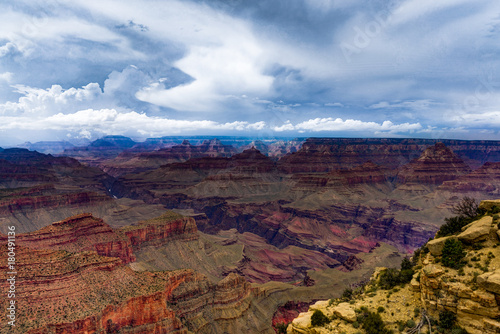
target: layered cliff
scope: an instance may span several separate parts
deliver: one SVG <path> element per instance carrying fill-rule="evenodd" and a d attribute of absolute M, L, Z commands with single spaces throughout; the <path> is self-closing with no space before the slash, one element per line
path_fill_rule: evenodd
<path fill-rule="evenodd" d="M 301 149 L 280 159 L 280 169 L 289 173 L 312 172 L 325 172 L 336 169 L 343 169 L 353 167 L 371 161 L 376 164 L 393 169 L 400 167 L 419 157 L 426 148 L 441 142 L 452 150 L 460 158 L 473 168 L 477 168 L 486 162 L 500 161 L 500 141 L 470 141 L 450 140 L 414 139 L 338 138 L 309 138 L 303 144 Z"/>
<path fill-rule="evenodd" d="M 197 227 L 194 219 L 190 217 L 184 217 L 181 215 L 169 211 L 159 217 L 145 221 L 141 221 L 136 225 L 131 225 L 118 230 L 130 240 L 133 247 L 137 249 L 144 245 L 160 245 L 175 240 L 182 240 L 186 241 L 190 240 L 194 240 L 198 238 L 197 231 Z"/>
<path fill-rule="evenodd" d="M 398 172 L 397 176 L 400 183 L 407 183 L 434 184 L 439 185 L 446 181 L 455 179 L 460 176 L 468 174 L 471 170 L 466 164 L 447 147 L 442 143 L 438 143 L 435 145 L 427 148 L 418 159 L 412 161 L 406 165 Z"/>
<path fill-rule="evenodd" d="M 104 161 L 99 165 L 104 171 L 116 177 L 131 173 L 137 173 L 151 170 L 170 163 L 183 162 L 190 159 L 206 157 L 228 157 L 237 153 L 237 149 L 230 145 L 224 145 L 217 139 L 203 141 L 200 145 L 192 145 L 189 141 L 185 140 L 179 145 L 175 145 L 171 147 L 163 148 L 154 151 L 138 152 L 131 150 L 125 151 L 118 155 L 116 158 Z"/>
<path fill-rule="evenodd" d="M 96 251 L 98 255 L 119 258 L 125 263 L 129 263 L 135 261 L 130 240 L 112 229 L 101 219 L 95 218 L 90 214 L 80 214 L 52 224 L 35 232 L 16 235 L 16 241 L 18 245 L 32 249 L 61 250 L 71 252 Z M 7 242 L 7 237 L 0 234 L 0 242 Z"/>
<path fill-rule="evenodd" d="M 92 205 L 98 205 L 111 202 L 111 197 L 94 192 L 86 191 L 79 191 L 76 189 L 70 192 L 57 191 L 53 185 L 46 186 L 38 186 L 26 188 L 5 189 L 0 196 L 0 216 L 6 217 L 12 214 L 26 214 L 40 209 L 49 210 L 64 207 L 74 208 Z"/>
<path fill-rule="evenodd" d="M 71 217 L 35 232 L 15 235 L 16 268 L 16 327 L 11 327 L 2 321 L 0 332 L 21 333 L 163 333 L 252 332 L 257 327 L 271 328 L 254 318 L 258 313 L 248 311 L 255 296 L 259 295 L 258 289 L 253 289 L 245 279 L 235 274 L 230 274 L 219 282 L 213 283 L 204 276 L 191 270 L 181 270 L 165 272 L 135 272 L 127 263 L 135 260 L 132 244 L 136 247 L 153 244 L 159 245 L 184 238 L 191 241 L 196 232 L 196 226 L 191 218 L 184 218 L 172 213 L 168 213 L 156 219 L 142 222 L 132 228 L 114 231 L 101 220 L 86 214 Z M 1 237 L 0 289 L 4 290 L 8 287 L 7 248 L 6 237 Z M 6 319 L 8 301 L 5 297 L 1 302 L 0 316 Z"/>
<path fill-rule="evenodd" d="M 463 175 L 456 179 L 451 181 L 445 181 L 437 190 L 446 191 L 457 193 L 486 193 L 492 196 L 496 196 L 500 195 L 500 163 L 486 162 L 484 165 L 468 174 Z"/>

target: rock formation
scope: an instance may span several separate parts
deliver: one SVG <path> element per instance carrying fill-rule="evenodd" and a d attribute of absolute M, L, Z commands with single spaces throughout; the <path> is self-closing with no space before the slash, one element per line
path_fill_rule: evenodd
<path fill-rule="evenodd" d="M 435 184 L 439 185 L 446 181 L 455 179 L 470 172 L 470 167 L 468 166 L 448 148 L 442 143 L 437 143 L 437 144 L 426 149 L 418 159 L 412 161 L 406 165 L 399 171 L 397 175 L 399 182 L 404 183 L 412 183 Z"/>
<path fill-rule="evenodd" d="M 192 145 L 189 141 L 185 140 L 179 145 L 177 145 L 152 151 L 142 151 L 136 152 L 133 150 L 128 150 L 123 152 L 113 159 L 109 159 L 100 163 L 99 166 L 106 172 L 115 177 L 131 173 L 138 173 L 154 169 L 166 164 L 186 161 L 190 159 L 206 157 L 229 157 L 237 152 L 236 148 L 230 145 L 224 145 L 217 139 L 203 141 L 200 145 Z"/>
<path fill-rule="evenodd" d="M 381 290 L 380 285 L 385 268 L 378 268 L 372 276 L 372 281 L 361 290 L 355 292 L 356 296 L 347 304 L 343 298 L 351 298 L 348 293 L 341 298 L 328 301 L 320 301 L 309 307 L 308 312 L 302 313 L 292 321 L 286 332 L 290 334 L 299 333 L 335 333 L 339 331 L 352 334 L 357 331 L 362 322 L 360 314 L 366 311 L 378 312 L 386 328 L 401 331 L 415 326 L 416 330 L 429 330 L 430 325 L 435 332 L 437 326 L 449 331 L 459 331 L 459 327 L 472 334 L 489 333 L 498 333 L 500 329 L 500 268 L 499 234 L 497 208 L 500 208 L 500 201 L 483 201 L 479 207 L 485 209 L 487 214 L 467 225 L 454 235 L 444 237 L 430 241 L 421 253 L 415 255 L 417 264 L 412 281 L 403 286 L 390 290 Z M 460 256 L 464 258 L 448 263 L 443 260 L 451 254 L 444 250 L 450 239 L 457 243 L 461 242 L 466 252 Z M 311 318 L 316 309 L 331 317 L 323 325 L 316 327 L 311 324 Z M 430 318 L 436 321 L 431 323 Z"/>

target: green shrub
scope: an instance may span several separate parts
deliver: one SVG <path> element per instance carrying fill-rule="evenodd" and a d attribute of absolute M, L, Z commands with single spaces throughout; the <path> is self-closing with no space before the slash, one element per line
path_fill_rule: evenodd
<path fill-rule="evenodd" d="M 360 327 L 360 324 L 356 321 L 352 323 L 352 326 L 356 329 Z"/>
<path fill-rule="evenodd" d="M 446 310 L 439 312 L 439 326 L 442 328 L 447 329 L 451 329 L 453 326 L 456 320 L 456 314 L 447 310 Z"/>
<path fill-rule="evenodd" d="M 401 332 L 403 332 L 406 326 L 406 325 L 403 321 L 399 321 L 397 322 L 398 328 L 398 330 Z"/>
<path fill-rule="evenodd" d="M 384 322 L 383 322 L 379 313 L 369 312 L 365 315 L 365 316 L 363 320 L 362 327 L 366 332 L 368 334 L 389 334 L 393 332 L 385 328 Z"/>
<path fill-rule="evenodd" d="M 399 284 L 399 273 L 396 269 L 390 268 L 385 270 L 380 273 L 379 284 L 382 289 L 387 289 L 385 290 L 391 289 L 398 284 Z"/>
<path fill-rule="evenodd" d="M 455 239 L 449 239 L 445 241 L 445 243 L 442 252 L 442 262 L 444 266 L 452 268 L 457 269 L 461 268 L 465 264 L 463 260 L 466 254 L 463 249 L 463 247 L 460 241 Z"/>
<path fill-rule="evenodd" d="M 329 319 L 325 316 L 323 312 L 319 310 L 315 310 L 312 316 L 311 317 L 311 325 L 314 327 L 318 326 L 322 326 L 328 323 L 329 321 Z"/>
<path fill-rule="evenodd" d="M 467 225 L 473 221 L 473 219 L 469 217 L 461 216 L 454 216 L 456 217 L 445 218 L 445 224 L 441 226 L 439 230 L 436 235 L 436 238 L 444 237 L 445 236 L 452 235 L 461 231 L 462 227 L 466 226 Z"/>
<path fill-rule="evenodd" d="M 420 316 L 420 308 L 416 307 L 414 310 L 414 317 L 416 317 Z"/>
<path fill-rule="evenodd" d="M 342 294 L 342 299 L 343 299 L 347 301 L 351 300 L 353 295 L 353 290 L 349 288 L 345 288 Z"/>
<path fill-rule="evenodd" d="M 288 323 L 277 323 L 275 326 L 276 329 L 278 334 L 286 334 L 287 332 Z"/>
<path fill-rule="evenodd" d="M 415 321 L 411 319 L 409 319 L 406 323 L 406 327 L 411 328 L 415 327 L 416 325 Z"/>
<path fill-rule="evenodd" d="M 377 312 L 380 313 L 384 312 L 385 310 L 386 309 L 382 306 L 380 306 L 377 308 Z"/>
<path fill-rule="evenodd" d="M 409 259 L 406 257 L 402 260 L 401 265 L 401 270 L 407 270 L 412 269 L 413 266 Z"/>

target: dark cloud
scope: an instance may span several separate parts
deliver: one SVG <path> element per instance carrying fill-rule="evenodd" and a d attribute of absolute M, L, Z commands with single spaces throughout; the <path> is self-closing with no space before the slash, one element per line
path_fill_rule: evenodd
<path fill-rule="evenodd" d="M 118 7 L 113 1 L 77 1 L 63 4 L 56 1 L 31 0 L 0 4 L 0 19 L 4 27 L 0 33 L 0 116 L 4 125 L 0 131 L 15 131 L 12 126 L 28 119 L 28 123 L 64 132 L 60 124 L 72 118 L 52 117 L 62 113 L 80 121 L 100 110 L 117 124 L 113 133 L 123 132 L 124 119 L 133 118 L 145 127 L 143 131 L 134 128 L 130 133 L 139 136 L 159 133 L 154 124 L 161 121 L 193 131 L 238 133 L 253 130 L 289 135 L 303 133 L 346 134 L 403 136 L 448 136 L 491 138 L 497 136 L 498 114 L 500 99 L 500 46 L 499 21 L 500 4 L 492 0 L 474 3 L 466 0 L 400 0 L 396 1 L 276 0 L 122 1 Z M 79 136 L 78 128 L 72 128 L 69 136 Z M 82 124 L 82 134 L 89 130 Z"/>

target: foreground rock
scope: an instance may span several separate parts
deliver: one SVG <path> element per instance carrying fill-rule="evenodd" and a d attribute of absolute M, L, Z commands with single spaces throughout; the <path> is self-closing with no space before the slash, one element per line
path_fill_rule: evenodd
<path fill-rule="evenodd" d="M 381 270 L 377 270 L 372 277 L 372 282 L 365 287 L 363 293 L 348 303 L 335 300 L 317 302 L 315 308 L 331 319 L 323 326 L 313 327 L 310 320 L 314 307 L 311 305 L 309 312 L 303 313 L 289 325 L 287 333 L 291 334 L 334 333 L 342 332 L 349 333 L 357 333 L 360 319 L 357 315 L 362 308 L 380 314 L 386 329 L 397 331 L 406 331 L 423 319 L 422 333 L 429 330 L 428 321 L 420 316 L 424 314 L 437 321 L 441 321 L 440 314 L 447 312 L 456 316 L 456 324 L 471 334 L 491 334 L 500 332 L 500 256 L 500 242 L 495 231 L 499 222 L 493 207 L 498 201 L 481 202 L 481 207 L 488 207 L 490 211 L 485 216 L 466 226 L 460 234 L 431 241 L 426 245 L 430 252 L 421 255 L 412 280 L 403 287 L 396 287 L 390 290 L 383 290 L 377 285 Z M 441 257 L 444 241 L 450 239 L 468 241 L 487 241 L 478 247 L 476 242 L 469 245 L 464 242 L 466 253 L 464 260 L 467 264 L 459 270 L 443 266 Z M 347 317 L 351 310 L 355 313 L 353 318 Z M 431 329 L 434 333 L 437 325 L 433 324 Z"/>

